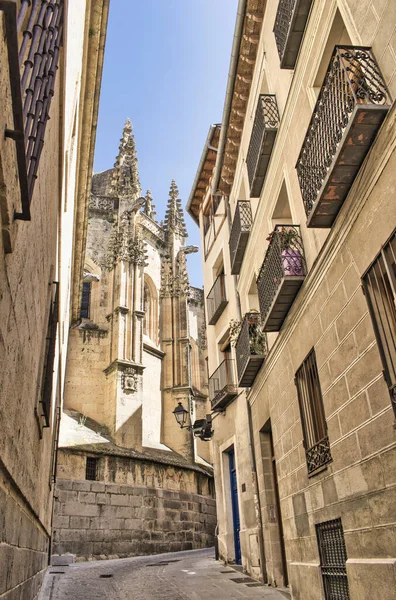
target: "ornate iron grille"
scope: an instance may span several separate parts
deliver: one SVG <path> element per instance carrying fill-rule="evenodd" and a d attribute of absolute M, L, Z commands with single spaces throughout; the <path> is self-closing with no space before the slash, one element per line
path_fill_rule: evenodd
<path fill-rule="evenodd" d="M 211 401 L 212 409 L 221 401 L 221 399 L 228 395 L 237 395 L 237 388 L 235 383 L 234 368 L 234 363 L 233 359 L 227 359 L 222 362 L 209 378 L 209 397 Z"/>
<path fill-rule="evenodd" d="M 371 316 L 384 369 L 385 378 L 389 389 L 393 409 L 396 416 L 396 310 L 394 298 L 396 297 L 396 233 L 395 231 L 387 244 L 382 248 L 381 252 L 364 276 L 363 285 Z"/>
<path fill-rule="evenodd" d="M 274 33 L 279 56 L 280 60 L 282 61 L 285 51 L 287 41 L 297 1 L 298 0 L 279 0 L 278 8 L 274 28 Z"/>
<path fill-rule="evenodd" d="M 225 277 L 224 273 L 218 276 L 215 281 L 207 297 L 207 304 L 208 324 L 215 324 L 223 310 L 227 302 L 225 287 Z"/>
<path fill-rule="evenodd" d="M 241 248 L 241 236 L 246 233 L 246 243 L 243 245 L 246 246 L 248 236 L 251 230 L 252 222 L 252 216 L 250 202 L 251 201 L 248 200 L 244 201 L 238 201 L 236 207 L 234 218 L 232 225 L 229 243 L 231 263 L 231 272 L 234 273 L 234 264 L 236 261 L 237 255 L 239 250 L 242 255 L 240 258 L 240 263 L 242 260 L 245 247 Z"/>
<path fill-rule="evenodd" d="M 329 440 L 327 436 L 327 427 L 321 390 L 314 349 L 313 349 L 304 361 L 296 374 L 295 382 L 297 387 L 299 404 L 304 438 L 304 445 L 306 452 L 308 475 L 312 475 L 332 460 L 330 452 Z"/>
<path fill-rule="evenodd" d="M 235 345 L 235 351 L 237 367 L 238 380 L 240 380 L 244 372 L 251 356 L 259 356 L 266 357 L 268 353 L 268 345 L 267 336 L 264 332 L 261 325 L 261 313 L 249 312 L 245 316 L 242 322 L 241 329 Z"/>
<path fill-rule="evenodd" d="M 325 596 L 326 600 L 349 600 L 349 589 L 346 568 L 347 555 L 346 551 L 343 528 L 341 518 L 333 520 L 316 525 L 316 532 L 320 557 L 321 567 Z"/>
<path fill-rule="evenodd" d="M 252 187 L 262 149 L 263 141 L 267 130 L 277 130 L 279 126 L 279 115 L 275 95 L 260 94 L 257 107 L 248 151 L 246 161 L 250 187 Z"/>
<path fill-rule="evenodd" d="M 391 99 L 380 70 L 372 52 L 369 48 L 357 47 L 336 46 L 331 59 L 308 129 L 296 166 L 306 214 L 309 216 L 327 174 L 332 163 L 354 108 L 359 105 L 369 105 L 374 106 L 391 104 Z"/>
<path fill-rule="evenodd" d="M 268 313 L 283 279 L 290 276 L 306 276 L 306 264 L 303 244 L 300 232 L 300 227 L 297 225 L 277 225 L 269 237 L 270 242 L 257 280 L 257 285 L 259 298 L 260 310 L 263 320 L 264 320 Z"/>
<path fill-rule="evenodd" d="M 87 457 L 86 460 L 86 479 L 89 480 L 96 481 L 97 479 L 97 471 L 98 459 L 95 457 Z"/>
<path fill-rule="evenodd" d="M 54 94 L 56 73 L 58 66 L 63 26 L 63 0 L 21 0 L 21 5 L 15 25 L 16 31 L 11 31 L 15 18 L 15 7 L 13 6 L 14 13 L 7 9 L 7 42 L 9 55 L 14 121 L 14 130 L 6 129 L 5 136 L 15 140 L 17 148 L 18 168 L 21 191 L 22 212 L 15 213 L 15 218 L 26 220 L 30 220 L 30 205 L 44 141 L 45 130 L 49 117 L 51 101 Z"/>

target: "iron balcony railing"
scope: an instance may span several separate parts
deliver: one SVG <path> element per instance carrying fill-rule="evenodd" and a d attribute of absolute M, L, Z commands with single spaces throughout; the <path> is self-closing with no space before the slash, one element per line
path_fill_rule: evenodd
<path fill-rule="evenodd" d="M 260 94 L 258 101 L 251 137 L 246 160 L 249 181 L 251 193 L 251 197 L 259 197 L 261 192 L 265 177 L 267 171 L 279 124 L 279 114 L 275 95 Z"/>
<path fill-rule="evenodd" d="M 238 382 L 239 387 L 251 387 L 252 384 L 268 353 L 268 346 L 267 337 L 262 328 L 260 312 L 248 312 L 245 316 L 242 322 L 241 329 L 235 347 L 236 362 L 237 366 Z"/>
<path fill-rule="evenodd" d="M 237 395 L 237 387 L 235 382 L 234 367 L 234 362 L 232 359 L 226 358 L 219 366 L 209 378 L 209 395 L 212 410 L 217 410 L 225 408 Z"/>
<path fill-rule="evenodd" d="M 330 227 L 334 221 L 384 118 L 390 107 L 392 101 L 379 68 L 370 48 L 337 46 L 333 53 L 308 129 L 296 166 L 309 227 Z"/>
<path fill-rule="evenodd" d="M 269 244 L 257 281 L 260 309 L 264 331 L 279 331 L 282 324 L 303 282 L 307 271 L 303 243 L 298 225 L 277 225 L 269 237 Z"/>
<path fill-rule="evenodd" d="M 293 69 L 295 65 L 297 58 L 308 17 L 312 2 L 312 0 L 280 0 L 278 6 L 274 27 L 274 33 L 279 56 L 281 63 L 281 68 L 286 68 Z"/>
<path fill-rule="evenodd" d="M 51 101 L 54 94 L 56 74 L 58 66 L 63 26 L 63 0 L 21 0 L 19 12 L 16 16 L 17 3 L 1 2 L 0 7 L 4 12 L 5 16 L 8 56 L 14 124 L 14 129 L 5 129 L 5 136 L 14 140 L 16 147 L 20 185 L 22 210 L 14 215 L 17 219 L 30 220 L 30 204 L 37 175 L 40 158 L 44 143 L 45 130 L 49 117 Z"/>
<path fill-rule="evenodd" d="M 224 274 L 220 274 L 216 279 L 207 297 L 207 303 L 208 325 L 214 325 L 218 320 L 228 302 L 226 297 L 225 276 Z"/>
<path fill-rule="evenodd" d="M 229 244 L 231 263 L 231 274 L 239 274 L 252 225 L 252 213 L 249 199 L 244 201 L 238 201 L 237 203 L 231 230 Z"/>

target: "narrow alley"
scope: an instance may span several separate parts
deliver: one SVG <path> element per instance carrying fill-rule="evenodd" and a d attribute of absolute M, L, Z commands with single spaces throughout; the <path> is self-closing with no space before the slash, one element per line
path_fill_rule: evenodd
<path fill-rule="evenodd" d="M 279 591 L 260 584 L 238 571 L 215 560 L 213 548 L 192 551 L 115 560 L 76 563 L 68 566 L 54 566 L 47 571 L 46 578 L 40 600 L 157 600 L 240 600 L 246 598 L 258 598 L 268 600 L 283 600 L 291 597 L 287 591 Z"/>

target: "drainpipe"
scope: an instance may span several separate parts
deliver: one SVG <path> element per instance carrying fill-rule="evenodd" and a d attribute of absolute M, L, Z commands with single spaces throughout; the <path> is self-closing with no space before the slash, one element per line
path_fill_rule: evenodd
<path fill-rule="evenodd" d="M 266 566 L 265 552 L 263 538 L 263 529 L 261 515 L 261 507 L 257 475 L 257 470 L 253 444 L 253 429 L 251 407 L 245 394 L 246 400 L 248 423 L 248 440 L 251 468 L 253 488 L 254 490 L 253 494 L 257 526 L 258 530 L 259 530 L 258 541 L 260 557 L 260 563 L 263 583 L 267 583 L 268 581 Z M 236 294 L 238 317 L 241 321 L 242 315 L 240 296 L 237 287 L 237 275 L 234 275 L 234 281 Z M 229 228 L 231 230 L 232 223 L 229 201 L 227 197 L 226 204 Z"/>

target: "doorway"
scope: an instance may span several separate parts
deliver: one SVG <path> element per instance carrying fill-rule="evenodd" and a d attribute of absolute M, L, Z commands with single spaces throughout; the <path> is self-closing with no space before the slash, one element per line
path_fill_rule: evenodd
<path fill-rule="evenodd" d="M 266 527 L 271 547 L 271 553 L 270 553 L 272 565 L 266 565 L 272 569 L 272 578 L 279 586 L 279 579 L 283 579 L 283 586 L 288 586 L 288 574 L 281 513 L 277 469 L 274 452 L 274 448 L 271 424 L 269 419 L 260 432 L 262 463 L 264 475 L 264 480 L 267 481 L 264 492 L 264 502 L 265 506 L 262 506 L 268 516 Z"/>
<path fill-rule="evenodd" d="M 228 454 L 229 456 L 230 482 L 231 500 L 232 508 L 233 526 L 234 538 L 235 560 L 235 564 L 241 564 L 241 556 L 240 533 L 240 520 L 238 500 L 237 475 L 236 472 L 234 449 L 231 449 Z"/>

